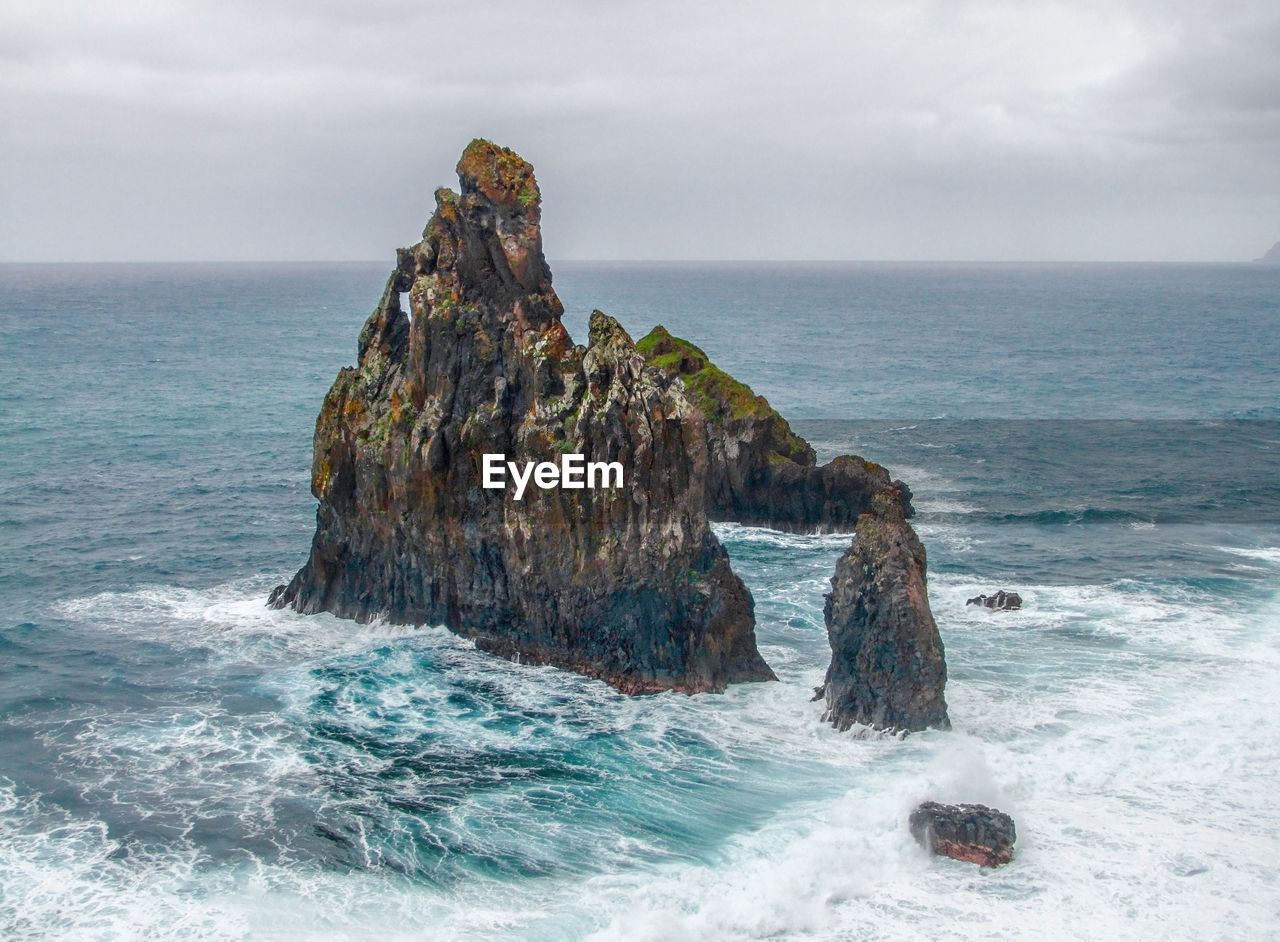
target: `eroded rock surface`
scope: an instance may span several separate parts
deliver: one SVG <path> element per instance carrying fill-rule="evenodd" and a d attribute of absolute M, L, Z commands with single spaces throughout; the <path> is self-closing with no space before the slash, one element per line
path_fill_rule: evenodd
<path fill-rule="evenodd" d="M 892 481 L 885 468 L 856 456 L 844 455 L 818 467 L 814 451 L 761 396 L 714 365 L 702 349 L 658 326 L 636 344 L 648 363 L 683 382 L 689 399 L 707 418 L 708 463 L 706 481 L 708 511 L 712 519 L 804 533 L 851 531 L 862 514 L 872 511 L 877 494 L 898 502 L 905 517 L 913 515 L 910 490 L 900 481 Z"/>
<path fill-rule="evenodd" d="M 819 467 L 813 450 L 763 398 L 715 366 L 702 349 L 658 326 L 636 345 L 649 364 L 682 381 L 689 400 L 707 417 L 707 506 L 711 518 L 798 532 L 856 531 L 853 546 L 838 565 L 825 611 L 833 657 L 823 686 L 816 689 L 814 700 L 826 699 L 824 718 L 842 730 L 861 723 L 883 731 L 949 727 L 943 691 L 946 675 L 942 644 L 928 604 L 925 582 L 925 551 L 907 520 L 913 515 L 910 490 L 879 465 L 848 454 Z"/>
<path fill-rule="evenodd" d="M 359 365 L 342 370 L 323 403 L 315 433 L 312 490 L 320 503 L 310 558 L 289 584 L 272 592 L 271 605 L 365 620 L 381 615 L 396 623 L 444 624 L 491 652 L 528 662 L 551 664 L 600 678 L 627 692 L 722 690 L 727 683 L 774 678 L 755 647 L 753 601 L 709 526 L 705 495 L 708 455 L 706 420 L 671 374 L 648 366 L 625 330 L 612 318 L 594 313 L 587 346 L 574 345 L 564 327 L 540 238 L 540 196 L 531 166 L 513 152 L 478 139 L 467 148 L 458 165 L 461 193 L 440 189 L 421 243 L 400 252 L 381 301 L 359 336 Z M 512 492 L 481 487 L 484 454 L 503 454 L 508 461 L 556 461 L 565 453 L 624 464 L 625 485 L 615 489 L 529 488 L 519 502 Z"/>
<path fill-rule="evenodd" d="M 852 544 L 838 562 L 824 610 L 832 656 L 823 687 L 818 690 L 825 702 L 824 719 L 842 731 L 860 723 L 880 730 L 908 731 L 951 727 L 944 695 L 946 676 L 943 645 L 927 601 L 925 549 L 903 515 L 899 501 L 886 494 L 876 498 L 874 508 L 859 519 Z"/>
<path fill-rule="evenodd" d="M 914 838 L 932 853 L 988 867 L 1002 866 L 1012 860 L 1016 834 L 1014 822 L 1009 815 L 981 804 L 966 804 L 948 805 L 930 801 L 921 804 L 910 814 L 909 827 Z"/>

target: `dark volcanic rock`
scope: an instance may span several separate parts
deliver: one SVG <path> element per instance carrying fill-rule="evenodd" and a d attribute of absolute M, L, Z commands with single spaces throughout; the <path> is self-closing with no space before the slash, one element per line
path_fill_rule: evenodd
<path fill-rule="evenodd" d="M 996 867 L 1012 861 L 1016 833 L 1014 822 L 1009 815 L 981 804 L 946 805 L 931 801 L 920 804 L 910 815 L 909 828 L 914 838 L 933 853 L 989 867 Z"/>
<path fill-rule="evenodd" d="M 822 690 L 825 700 L 824 718 L 842 731 L 859 722 L 881 730 L 918 731 L 929 727 L 950 728 L 944 694 L 946 671 L 942 642 L 929 608 L 925 581 L 926 551 L 904 517 L 898 502 L 887 496 L 877 499 L 875 509 L 858 520 L 853 543 L 838 562 L 832 582 L 833 591 L 826 596 L 825 617 L 833 655 Z"/>
<path fill-rule="evenodd" d="M 799 532 L 855 530 L 855 542 L 838 566 L 825 611 L 833 655 L 824 686 L 815 689 L 815 700 L 826 698 L 825 718 L 843 731 L 858 722 L 881 729 L 908 730 L 949 726 L 943 694 L 946 675 L 942 644 L 929 608 L 925 586 L 925 551 L 907 520 L 913 513 L 910 490 L 880 466 L 855 456 L 842 456 L 817 467 L 814 451 L 763 398 L 712 364 L 704 351 L 658 326 L 636 345 L 648 363 L 681 380 L 689 400 L 707 417 L 707 506 L 711 518 Z"/>
<path fill-rule="evenodd" d="M 819 467 L 813 450 L 763 398 L 712 364 L 704 351 L 658 326 L 636 344 L 648 363 L 683 381 L 688 398 L 706 416 L 709 453 L 706 482 L 708 512 L 713 520 L 737 522 L 796 532 L 850 531 L 861 515 L 873 510 L 873 498 L 883 494 L 899 502 L 905 517 L 913 516 L 910 490 L 900 481 L 892 481 L 885 468 L 856 456 L 841 456 Z"/>
<path fill-rule="evenodd" d="M 966 605 L 976 605 L 995 610 L 1019 610 L 1022 604 L 1022 599 L 1020 595 L 1014 592 L 1007 592 L 1002 589 L 991 595 L 981 594 L 966 601 Z"/>
<path fill-rule="evenodd" d="M 587 347 L 572 344 L 540 245 L 540 195 L 530 166 L 511 151 L 475 140 L 458 162 L 461 194 L 442 188 L 422 242 L 400 254 L 381 301 L 359 336 L 359 366 L 342 370 L 324 401 L 315 431 L 312 489 L 320 504 L 310 558 L 290 583 L 271 594 L 272 605 L 365 620 L 381 615 L 396 623 L 443 623 L 484 650 L 528 662 L 547 663 L 604 679 L 625 692 L 722 690 L 728 682 L 774 678 L 755 646 L 753 601 L 709 527 L 703 482 L 707 473 L 706 423 L 673 376 L 647 366 L 627 333 L 609 316 L 593 313 Z M 615 489 L 544 489 L 531 481 L 524 494 L 482 487 L 483 455 L 503 454 L 508 462 L 557 462 L 566 452 L 624 465 L 625 484 Z M 407 291 L 411 312 L 400 306 Z"/>

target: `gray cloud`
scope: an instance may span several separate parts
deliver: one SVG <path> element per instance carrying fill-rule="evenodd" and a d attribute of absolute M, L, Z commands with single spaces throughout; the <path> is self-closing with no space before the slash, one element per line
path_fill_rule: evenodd
<path fill-rule="evenodd" d="M 0 259 L 382 258 L 421 231 L 435 186 L 453 183 L 452 163 L 471 136 L 486 136 L 517 149 L 535 164 L 544 192 L 547 248 L 553 258 L 1249 258 L 1280 237 L 1280 17 L 1271 4 L 993 2 L 612 4 L 247 2 L 59 3 L 10 0 L 0 14 L 0 111 L 7 129 L 0 147 Z"/>

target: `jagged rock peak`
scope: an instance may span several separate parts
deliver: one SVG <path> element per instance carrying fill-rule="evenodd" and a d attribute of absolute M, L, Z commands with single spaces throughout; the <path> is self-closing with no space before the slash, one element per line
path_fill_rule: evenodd
<path fill-rule="evenodd" d="M 466 147 L 456 166 L 462 194 L 479 193 L 490 203 L 508 210 L 525 214 L 536 224 L 540 213 L 540 194 L 533 167 L 513 150 L 496 145 L 485 139 L 476 138 Z"/>
<path fill-rule="evenodd" d="M 753 601 L 709 527 L 703 489 L 707 457 L 705 421 L 677 381 L 647 366 L 625 329 L 600 311 L 592 315 L 588 347 L 574 345 L 560 320 L 562 310 L 541 248 L 539 191 L 531 167 L 513 152 L 479 139 L 468 146 L 458 165 L 460 193 L 441 188 L 421 243 L 400 252 L 380 302 L 359 336 L 359 366 L 341 370 L 322 407 L 315 434 L 312 489 L 320 503 L 310 558 L 289 584 L 272 593 L 270 604 L 364 620 L 380 615 L 395 623 L 444 624 L 484 650 L 527 662 L 547 663 L 603 679 L 626 692 L 722 690 L 728 682 L 774 679 L 755 647 Z M 621 467 L 617 485 L 563 487 L 537 480 L 516 496 L 510 484 L 520 470 L 573 458 Z M 500 484 L 488 484 L 496 456 Z M 401 310 L 402 292 L 409 292 L 411 312 Z"/>
<path fill-rule="evenodd" d="M 482 228 L 493 227 L 510 271 L 525 290 L 540 291 L 550 289 L 551 273 L 543 255 L 540 226 L 541 197 L 532 166 L 510 149 L 499 147 L 486 140 L 476 139 L 467 147 L 457 165 L 461 191 L 461 208 Z"/>

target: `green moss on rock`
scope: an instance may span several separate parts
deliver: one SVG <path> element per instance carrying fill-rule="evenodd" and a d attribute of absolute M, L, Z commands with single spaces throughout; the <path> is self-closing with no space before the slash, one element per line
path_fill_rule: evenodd
<path fill-rule="evenodd" d="M 783 454 L 802 454 L 808 449 L 803 440 L 793 434 L 784 419 L 772 408 L 764 397 L 756 395 L 749 387 L 714 365 L 705 351 L 688 341 L 673 335 L 660 324 L 637 343 L 636 348 L 650 365 L 672 375 L 679 375 L 684 382 L 690 402 L 702 411 L 708 420 L 717 424 L 752 418 L 774 420 L 779 423 L 777 441 Z"/>
<path fill-rule="evenodd" d="M 477 138 L 468 145 L 457 165 L 457 171 L 465 189 L 473 187 L 496 206 L 510 209 L 518 205 L 526 209 L 539 201 L 540 196 L 532 166 L 512 150 L 498 146 L 487 140 Z"/>

